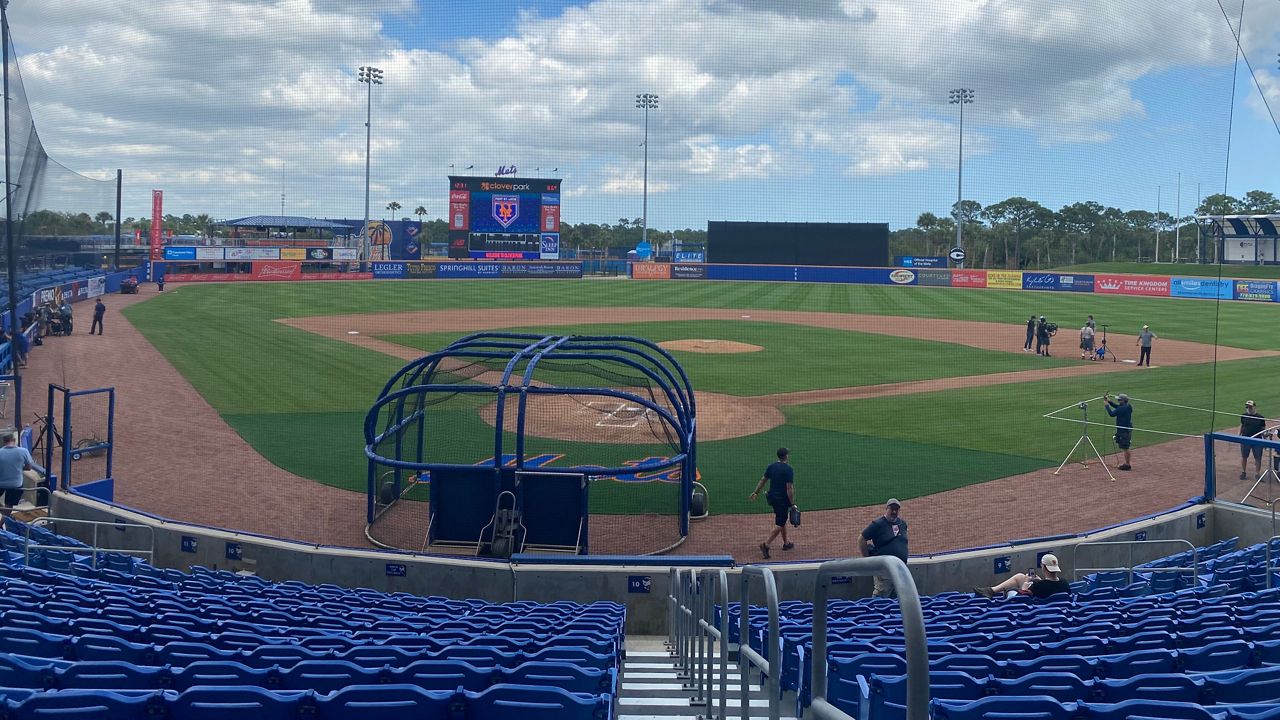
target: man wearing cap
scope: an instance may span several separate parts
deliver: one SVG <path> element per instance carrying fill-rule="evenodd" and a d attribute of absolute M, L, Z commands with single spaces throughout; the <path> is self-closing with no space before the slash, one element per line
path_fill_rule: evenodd
<path fill-rule="evenodd" d="M 1123 463 L 1118 466 L 1118 470 L 1127 471 L 1131 470 L 1130 459 L 1130 450 L 1133 424 L 1132 419 L 1133 409 L 1129 402 L 1127 394 L 1121 393 L 1117 395 L 1117 402 L 1111 401 L 1109 393 L 1104 394 L 1105 408 L 1109 416 L 1114 417 L 1116 422 L 1116 431 L 1114 437 L 1116 444 L 1123 452 Z"/>
<path fill-rule="evenodd" d="M 1264 436 L 1266 425 L 1266 418 L 1257 411 L 1254 401 L 1250 400 L 1245 403 L 1245 411 L 1240 417 L 1240 435 L 1252 438 L 1260 438 Z M 1263 447 L 1256 445 L 1249 445 L 1241 443 L 1240 447 L 1242 455 L 1242 469 L 1239 476 L 1240 481 L 1247 479 L 1247 467 L 1249 455 L 1253 453 L 1255 468 L 1255 476 L 1261 475 L 1261 460 Z"/>
<path fill-rule="evenodd" d="M 907 529 L 909 525 L 900 517 L 901 503 L 896 497 L 886 501 L 884 514 L 871 522 L 861 534 L 860 547 L 862 556 L 894 556 L 906 564 L 909 555 Z M 892 597 L 895 593 L 891 578 L 887 576 L 874 576 L 873 595 L 879 597 Z"/>
<path fill-rule="evenodd" d="M 1031 315 L 1026 325 L 1026 333 L 1024 347 L 1024 352 L 1030 352 L 1036 332 L 1036 319 L 1035 315 Z"/>
<path fill-rule="evenodd" d="M 1086 324 L 1080 329 L 1080 339 L 1081 359 L 1093 358 L 1095 331 L 1090 325 Z"/>
<path fill-rule="evenodd" d="M 790 451 L 784 447 L 776 451 L 777 461 L 769 465 L 749 498 L 754 501 L 767 481 L 770 487 L 765 497 L 774 512 L 775 527 L 765 542 L 760 544 L 759 548 L 764 559 L 770 559 L 770 544 L 780 534 L 783 542 L 782 549 L 788 551 L 794 548 L 794 543 L 789 541 L 786 527 L 790 509 L 795 505 L 794 496 L 794 472 L 788 461 Z"/>
<path fill-rule="evenodd" d="M 1061 578 L 1061 568 L 1055 555 L 1048 553 L 1041 557 L 1040 564 L 1041 572 L 1018 573 L 994 587 L 974 587 L 975 592 L 988 598 L 1003 597 L 1011 591 L 1021 595 L 1028 595 L 1040 598 L 1047 598 L 1053 595 L 1071 592 L 1069 583 Z"/>
<path fill-rule="evenodd" d="M 1140 356 L 1138 362 L 1138 366 L 1142 366 L 1145 360 L 1146 367 L 1150 367 L 1150 359 L 1153 340 L 1159 337 L 1151 332 L 1148 325 L 1143 325 L 1142 330 L 1135 344 L 1140 346 Z"/>

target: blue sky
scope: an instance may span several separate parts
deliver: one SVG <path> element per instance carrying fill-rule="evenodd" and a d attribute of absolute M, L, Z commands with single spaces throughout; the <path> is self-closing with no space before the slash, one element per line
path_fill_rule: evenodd
<path fill-rule="evenodd" d="M 388 80 L 374 91 L 373 214 L 392 201 L 444 215 L 449 164 L 489 175 L 501 165 L 561 170 L 568 222 L 612 222 L 641 215 L 643 113 L 633 106 L 636 92 L 658 93 L 661 106 L 650 115 L 648 182 L 650 225 L 659 228 L 704 227 L 707 220 L 883 221 L 910 227 L 920 212 L 945 213 L 956 196 L 957 113 L 945 100 L 949 87 L 972 87 L 977 101 L 965 109 L 965 197 L 986 204 L 1019 194 L 1056 208 L 1079 199 L 1150 210 L 1174 210 L 1177 174 L 1181 173 L 1183 213 L 1192 212 L 1197 182 L 1203 192 L 1279 191 L 1280 139 L 1242 65 L 1231 118 L 1233 39 L 1216 0 L 1187 0 L 1176 14 L 1161 0 L 1086 0 L 1053 6 L 1016 0 L 800 0 L 760 3 L 737 0 L 489 0 L 162 0 L 144 14 L 122 0 L 63 0 L 12 7 L 12 28 L 40 136 L 54 159 L 97 178 L 125 169 L 125 215 L 145 215 L 151 188 L 165 189 L 168 210 L 229 217 L 278 211 L 319 216 L 359 216 L 363 210 L 365 92 L 354 69 L 369 62 L 385 69 Z M 1280 48 L 1280 3 L 1250 4 L 1243 43 L 1279 111 L 1280 82 L 1274 60 Z M 1241 0 L 1223 0 L 1234 14 Z"/>

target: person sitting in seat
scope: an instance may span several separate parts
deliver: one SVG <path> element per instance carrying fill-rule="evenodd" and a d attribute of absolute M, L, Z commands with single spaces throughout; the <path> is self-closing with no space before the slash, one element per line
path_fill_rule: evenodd
<path fill-rule="evenodd" d="M 1026 573 L 1018 573 L 994 587 L 975 587 L 974 592 L 989 598 L 1006 597 L 1011 593 L 1019 595 L 1027 595 L 1039 598 L 1047 598 L 1053 595 L 1071 592 L 1069 583 L 1061 578 L 1060 566 L 1057 557 L 1051 553 L 1043 555 L 1040 561 L 1041 574 L 1032 569 Z"/>

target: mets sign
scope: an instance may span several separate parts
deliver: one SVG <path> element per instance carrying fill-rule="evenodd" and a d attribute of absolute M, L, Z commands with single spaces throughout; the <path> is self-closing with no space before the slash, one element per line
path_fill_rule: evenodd
<path fill-rule="evenodd" d="M 491 199 L 492 217 L 504 228 L 508 228 L 519 218 L 519 195 L 493 195 Z"/>

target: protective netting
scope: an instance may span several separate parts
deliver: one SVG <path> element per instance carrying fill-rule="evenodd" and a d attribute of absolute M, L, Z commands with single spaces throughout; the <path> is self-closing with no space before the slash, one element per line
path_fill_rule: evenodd
<path fill-rule="evenodd" d="M 18 254 L 18 276 L 14 278 L 20 301 L 38 289 L 58 285 L 49 272 L 65 267 L 99 262 L 112 244 L 116 217 L 116 194 L 115 171 L 109 168 L 86 168 L 94 177 L 76 172 L 53 159 L 41 140 L 34 115 L 21 74 L 19 58 L 10 38 L 8 68 L 9 106 L 6 121 L 9 140 L 9 169 L 12 186 L 5 199 L 11 206 L 14 239 Z M 9 281 L 6 263 L 0 262 L 0 281 Z M 7 288 L 0 296 L 7 308 Z"/>

